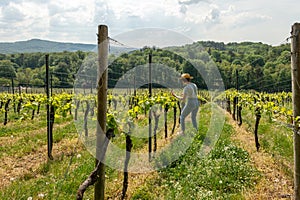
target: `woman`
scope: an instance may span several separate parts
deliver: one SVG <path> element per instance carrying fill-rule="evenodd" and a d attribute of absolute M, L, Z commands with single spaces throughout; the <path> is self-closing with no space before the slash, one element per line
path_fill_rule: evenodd
<path fill-rule="evenodd" d="M 172 95 L 182 101 L 185 102 L 185 105 L 181 112 L 180 119 L 181 130 L 180 134 L 184 134 L 185 128 L 185 119 L 190 112 L 193 125 L 193 126 L 197 131 L 198 129 L 196 118 L 199 107 L 199 103 L 197 95 L 197 89 L 198 91 L 196 84 L 192 83 L 191 80 L 193 77 L 189 75 L 191 74 L 185 73 L 181 75 L 181 80 L 185 86 L 184 87 L 183 92 L 183 96 L 177 96 L 172 90 Z"/>

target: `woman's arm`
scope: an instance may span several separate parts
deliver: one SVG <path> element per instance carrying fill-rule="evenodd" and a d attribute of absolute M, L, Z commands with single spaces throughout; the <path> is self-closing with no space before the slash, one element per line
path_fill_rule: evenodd
<path fill-rule="evenodd" d="M 172 95 L 180 100 L 185 101 L 186 100 L 186 96 L 184 93 L 182 97 L 181 96 L 177 96 L 173 91 L 172 89 L 171 93 Z"/>

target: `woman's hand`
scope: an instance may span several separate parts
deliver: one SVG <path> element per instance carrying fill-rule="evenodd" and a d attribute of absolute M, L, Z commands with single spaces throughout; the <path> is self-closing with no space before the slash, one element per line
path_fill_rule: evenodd
<path fill-rule="evenodd" d="M 176 98 L 180 100 L 182 100 L 182 97 L 176 95 L 173 90 L 171 90 L 171 94 Z"/>
<path fill-rule="evenodd" d="M 175 97 L 176 97 L 176 96 L 173 90 L 171 90 L 171 95 Z"/>
<path fill-rule="evenodd" d="M 171 90 L 172 97 L 173 96 L 176 98 L 180 99 L 180 97 L 175 94 L 173 90 Z"/>

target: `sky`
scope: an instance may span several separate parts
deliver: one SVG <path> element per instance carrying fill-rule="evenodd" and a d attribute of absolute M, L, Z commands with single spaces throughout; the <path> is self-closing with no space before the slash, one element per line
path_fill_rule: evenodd
<path fill-rule="evenodd" d="M 223 43 L 245 41 L 260 42 L 276 46 L 285 43 L 285 39 L 290 36 L 291 26 L 296 22 L 300 22 L 300 0 L 153 0 L 149 1 L 137 0 L 74 0 L 70 1 L 64 0 L 0 0 L 0 42 L 11 42 L 28 40 L 35 38 L 63 42 L 86 43 L 93 44 L 97 44 L 97 37 L 98 25 L 103 24 L 107 25 L 109 30 L 109 37 L 114 38 L 123 38 L 118 36 L 126 34 L 136 30 L 148 28 L 162 29 L 174 32 L 179 34 L 194 41 L 205 41 L 209 40 Z"/>

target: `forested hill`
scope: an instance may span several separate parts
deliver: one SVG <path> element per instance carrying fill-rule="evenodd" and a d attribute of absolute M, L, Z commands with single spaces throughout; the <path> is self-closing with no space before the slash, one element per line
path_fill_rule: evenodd
<path fill-rule="evenodd" d="M 206 41 L 201 41 L 186 45 L 183 47 L 177 47 L 167 48 L 187 57 L 191 60 L 207 67 L 210 63 L 211 60 L 216 64 L 222 76 L 226 89 L 234 88 L 236 83 L 236 71 L 239 71 L 239 83 L 240 89 L 255 89 L 255 90 L 271 92 L 278 91 L 291 91 L 291 76 L 290 65 L 291 55 L 290 44 L 282 44 L 278 46 L 273 46 L 259 42 L 242 42 L 238 43 L 234 42 L 226 44 L 222 42 Z M 188 67 L 183 65 L 183 71 L 187 71 Z"/>
<path fill-rule="evenodd" d="M 186 72 L 190 73 L 195 77 L 193 81 L 202 89 L 207 88 L 202 78 L 191 63 L 196 64 L 207 71 L 206 73 L 210 75 L 211 66 L 216 65 L 221 73 L 226 89 L 233 88 L 236 86 L 236 71 L 239 71 L 239 89 L 250 89 L 270 92 L 286 90 L 291 91 L 290 48 L 290 44 L 283 44 L 279 46 L 272 46 L 267 44 L 250 42 L 230 43 L 207 41 L 199 41 L 184 46 L 172 47 L 161 49 L 154 47 L 145 47 L 141 49 L 133 51 L 124 51 L 120 47 L 117 54 L 112 52 L 112 47 L 110 47 L 109 66 L 109 87 L 114 87 L 117 81 L 133 67 L 148 64 L 148 56 L 151 51 L 153 63 L 159 63 L 172 68 L 179 73 Z M 10 85 L 12 77 L 15 79 L 15 84 L 25 85 L 32 87 L 41 87 L 44 85 L 45 63 L 45 53 L 39 52 L 31 53 L 21 52 L 23 53 L 0 54 L 0 85 Z M 74 76 L 80 68 L 89 76 L 95 75 L 97 67 L 97 54 L 80 50 L 74 51 L 69 50 L 63 51 L 61 50 L 54 53 L 50 53 L 50 66 L 53 77 L 53 87 L 72 87 L 74 80 Z M 88 87 L 93 85 L 93 79 L 88 79 L 82 84 Z M 19 51 L 22 51 L 20 46 Z M 49 52 L 51 48 L 46 51 Z"/>
<path fill-rule="evenodd" d="M 35 39 L 30 39 L 32 40 L 14 42 L 8 43 L 0 42 L 0 53 L 6 54 L 9 53 L 23 53 L 44 52 L 53 52 L 74 51 L 79 51 L 77 50 L 84 51 L 91 51 L 97 46 L 92 44 L 71 43 L 67 43 L 57 42 L 45 40 Z"/>

